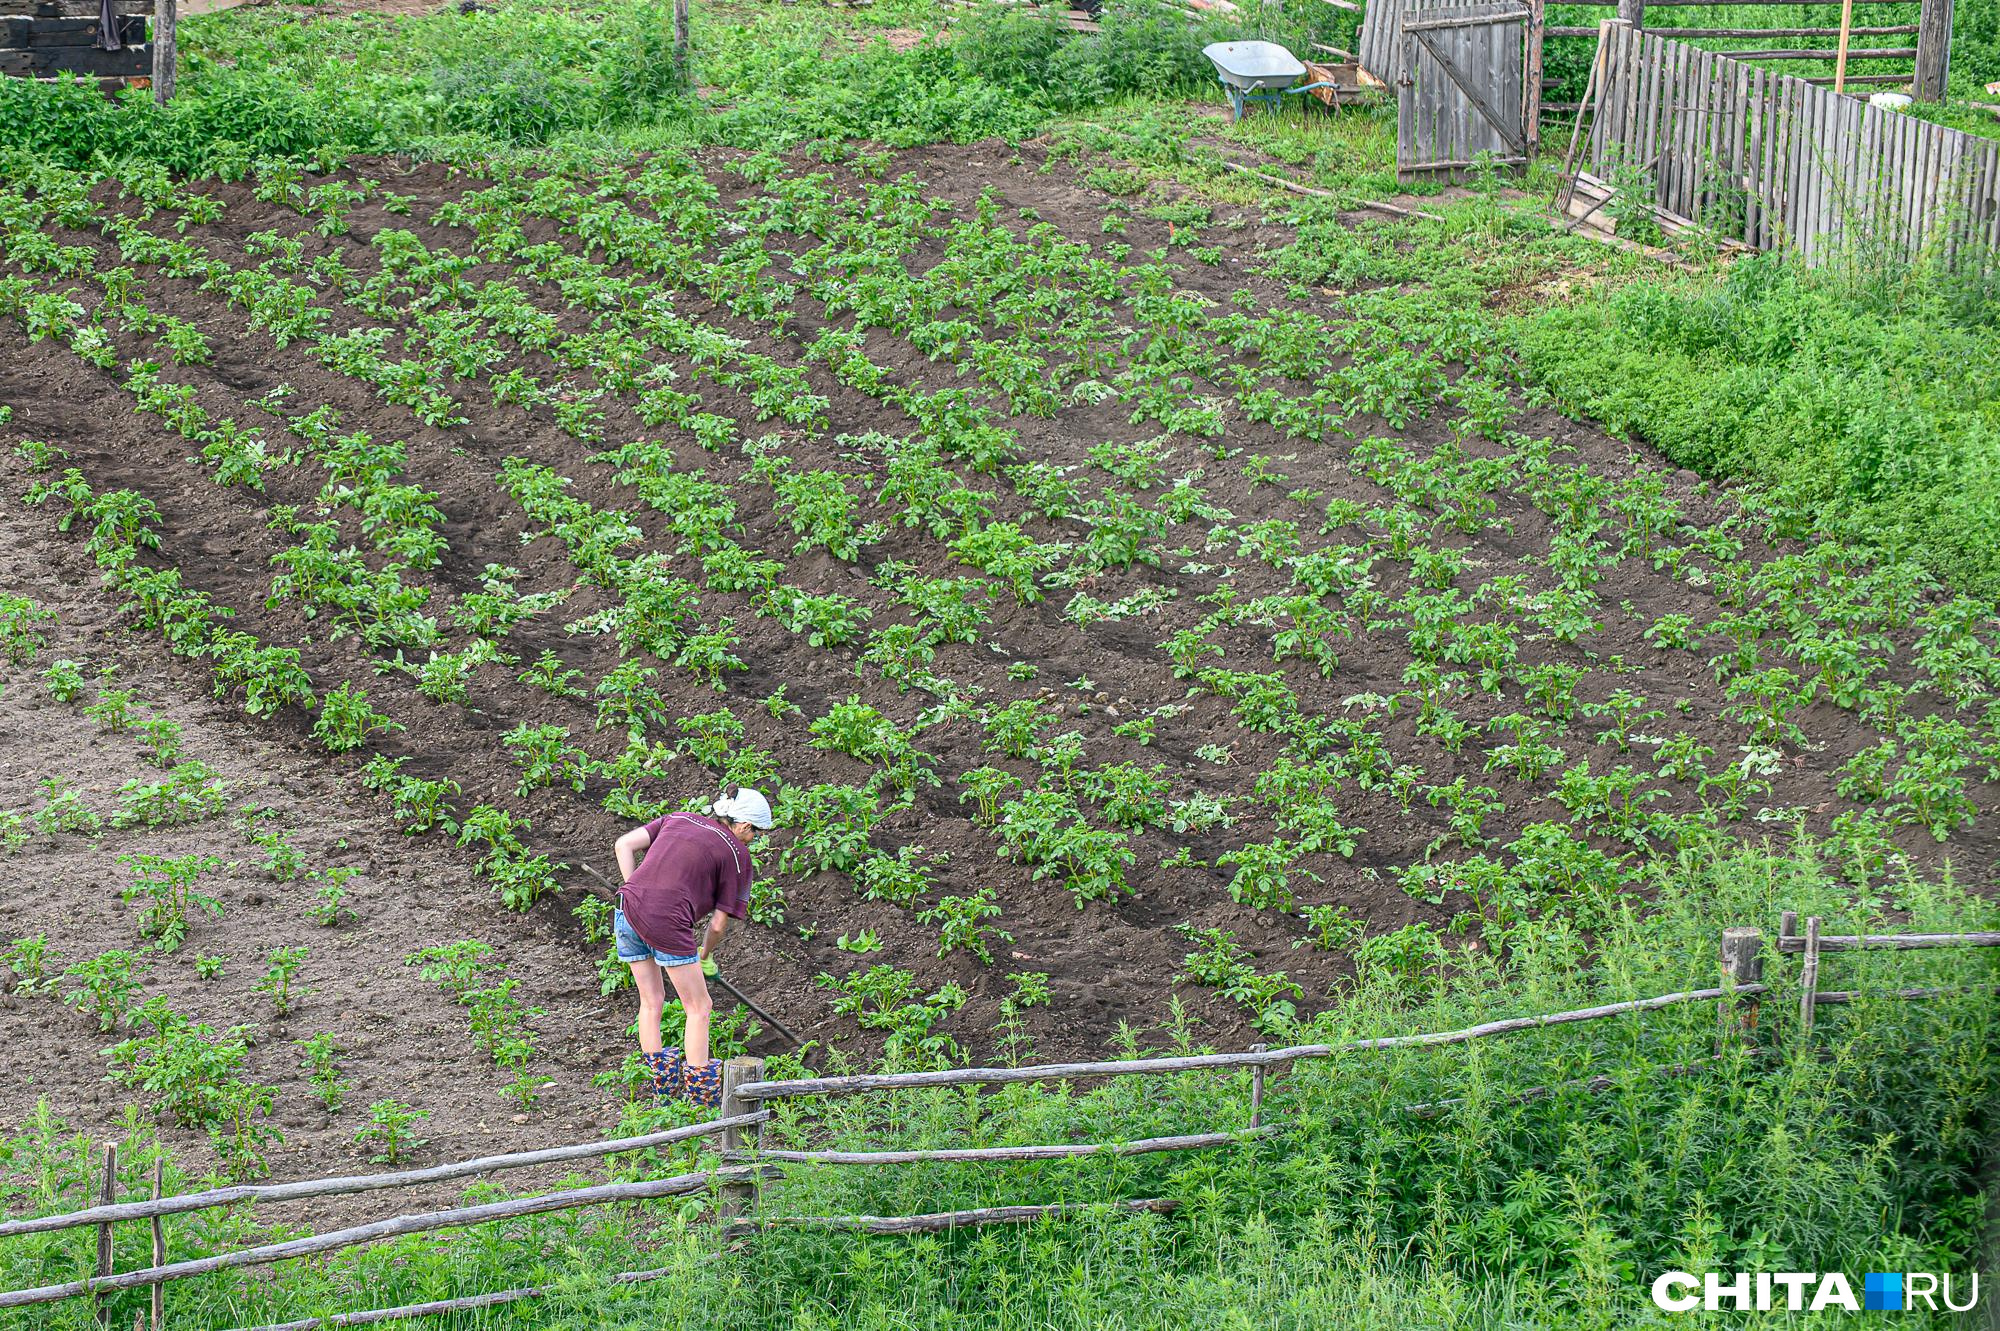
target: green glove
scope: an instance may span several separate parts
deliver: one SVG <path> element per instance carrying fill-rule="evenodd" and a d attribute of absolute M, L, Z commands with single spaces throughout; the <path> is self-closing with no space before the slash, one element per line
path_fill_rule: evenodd
<path fill-rule="evenodd" d="M 701 965 L 704 975 L 709 977 L 713 977 L 717 975 L 719 970 L 717 963 L 711 958 L 703 958 Z"/>

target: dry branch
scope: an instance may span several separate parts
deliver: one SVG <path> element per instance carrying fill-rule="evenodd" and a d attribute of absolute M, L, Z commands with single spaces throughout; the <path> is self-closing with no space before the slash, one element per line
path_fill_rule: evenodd
<path fill-rule="evenodd" d="M 1818 941 L 1819 951 L 1823 953 L 1858 950 L 1900 950 L 1945 947 L 2000 947 L 2000 930 L 1953 934 L 1822 935 Z M 1780 951 L 1796 953 L 1806 951 L 1806 939 L 1798 935 L 1781 935 L 1776 942 Z"/>
<path fill-rule="evenodd" d="M 484 1157 L 418 1169 L 378 1174 L 327 1178 L 272 1185 L 242 1185 L 174 1196 L 154 1201 L 98 1206 L 75 1212 L 0 1223 L 0 1239 L 90 1224 L 109 1224 L 243 1203 L 273 1203 L 434 1183 L 487 1173 L 593 1158 L 671 1144 L 765 1121 L 770 1111 L 759 1111 L 729 1119 L 719 1119 L 648 1135 Z"/>
<path fill-rule="evenodd" d="M 1073 1079 L 1098 1076 L 1151 1075 L 1274 1064 L 1350 1053 L 1448 1045 L 1497 1035 L 1662 1008 L 1686 1002 L 1712 1001 L 1730 992 L 1719 987 L 1661 995 L 1557 1013 L 1504 1019 L 1452 1031 L 1359 1040 L 1335 1045 L 1303 1045 L 1255 1053 L 1217 1054 L 1004 1068 L 969 1068 L 894 1074 L 868 1074 L 750 1083 L 737 1088 L 738 1098 L 751 1101 L 777 1098 L 982 1084 L 987 1085 Z M 1736 985 L 1735 994 L 1762 993 L 1766 985 Z"/>
<path fill-rule="evenodd" d="M 1823 991 L 1815 993 L 1812 1000 L 1818 1005 L 1834 1005 L 1849 1004 L 1875 999 L 1890 999 L 1906 1001 L 1920 1001 L 1971 993 L 2000 995 L 2000 985 L 1989 986 L 1908 988 L 1882 991 Z"/>
<path fill-rule="evenodd" d="M 1225 1132 L 1135 1140 L 1123 1142 L 920 1150 L 863 1151 L 812 1150 L 730 1150 L 723 1153 L 726 1160 L 743 1161 L 861 1165 L 1058 1159 L 1103 1154 L 1118 1156 L 1217 1147 L 1272 1135 L 1279 1129 L 1274 1125 L 1237 1133 Z"/>
<path fill-rule="evenodd" d="M 734 1167 L 655 1180 L 595 1186 L 469 1207 L 395 1217 L 342 1230 L 192 1260 L 55 1285 L 0 1293 L 0 1308 L 28 1306 L 98 1292 L 141 1287 L 248 1266 L 268 1264 L 356 1246 L 378 1240 L 614 1202 L 648 1200 L 703 1191 L 712 1184 L 777 1173 L 760 1167 Z"/>

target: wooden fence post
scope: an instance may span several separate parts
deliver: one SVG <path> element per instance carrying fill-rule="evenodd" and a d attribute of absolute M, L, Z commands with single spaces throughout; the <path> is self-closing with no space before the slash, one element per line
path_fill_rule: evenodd
<path fill-rule="evenodd" d="M 1945 95 L 1953 21 L 1953 0 L 1922 0 L 1916 46 L 1915 71 L 1912 90 L 1915 99 L 1923 101 L 1942 101 Z"/>
<path fill-rule="evenodd" d="M 719 1116 L 726 1119 L 748 1113 L 750 1108 L 735 1095 L 737 1087 L 763 1079 L 764 1062 L 761 1058 L 742 1056 L 727 1060 L 724 1065 Z M 741 1215 L 753 1197 L 757 1184 L 754 1180 L 723 1185 L 717 1215 L 726 1219 Z M 734 1127 L 724 1129 L 719 1145 L 724 1152 L 753 1145 L 761 1134 L 754 1125 L 749 1129 Z"/>
<path fill-rule="evenodd" d="M 154 99 L 157 105 L 165 106 L 174 95 L 177 64 L 177 0 L 155 0 L 153 43 L 153 71 L 152 75 Z"/>
<path fill-rule="evenodd" d="M 1261 1113 L 1265 1087 L 1265 1065 L 1256 1063 L 1252 1068 L 1250 1111 L 1250 1125 L 1253 1130 L 1261 1126 Z M 1267 1051 L 1269 1046 L 1263 1043 L 1249 1045 L 1251 1053 L 1261 1053 Z"/>
<path fill-rule="evenodd" d="M 690 71 L 689 53 L 690 39 L 690 11 L 689 0 L 674 0 L 673 15 L 673 60 L 676 76 L 684 84 L 689 83 Z"/>
<path fill-rule="evenodd" d="M 1761 982 L 1763 971 L 1763 939 L 1761 931 L 1753 927 L 1732 926 L 1723 930 L 1720 947 L 1720 960 L 1726 989 Z M 1738 1000 L 1732 992 L 1719 1001 L 1719 1023 L 1725 1037 L 1732 1027 L 1743 1036 L 1755 1035 L 1759 995 L 1752 994 Z"/>
<path fill-rule="evenodd" d="M 1617 0 L 1617 16 L 1619 21 L 1628 23 L 1635 29 L 1643 29 L 1643 18 L 1646 0 Z"/>
<path fill-rule="evenodd" d="M 163 1216 L 155 1214 L 151 1220 L 152 1242 L 152 1260 L 154 1267 L 165 1265 L 167 1260 L 167 1247 L 164 1234 Z M 164 1331 L 164 1285 L 156 1282 L 151 1289 L 151 1331 Z M 153 1202 L 161 1198 L 163 1187 L 163 1158 L 155 1158 L 151 1193 Z"/>
<path fill-rule="evenodd" d="M 115 1143 L 107 1143 L 104 1148 L 102 1181 L 100 1196 L 100 1204 L 109 1205 L 116 1203 L 117 1179 L 117 1147 Z M 108 1222 L 97 1226 L 96 1274 L 101 1277 L 111 1275 L 113 1270 L 113 1240 L 112 1227 Z M 102 1326 L 110 1326 L 110 1308 L 102 1302 L 102 1295 L 92 1295 L 97 1304 L 97 1319 Z"/>
<path fill-rule="evenodd" d="M 1523 97 L 1523 128 L 1529 157 L 1537 156 L 1540 150 L 1544 67 L 1544 44 L 1546 23 L 1545 0 L 1528 0 Z"/>
<path fill-rule="evenodd" d="M 1810 1036 L 1814 1026 L 1817 998 L 1818 976 L 1821 949 L 1820 938 L 1822 921 L 1819 916 L 1807 918 L 1801 977 L 1800 1022 L 1802 1036 Z"/>

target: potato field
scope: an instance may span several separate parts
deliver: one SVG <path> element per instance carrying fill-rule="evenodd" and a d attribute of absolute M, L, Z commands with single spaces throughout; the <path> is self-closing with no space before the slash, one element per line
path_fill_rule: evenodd
<path fill-rule="evenodd" d="M 234 181 L 17 163 L 0 186 L 0 401 L 7 406 L 7 764 L 0 777 L 17 1066 L 0 1106 L 23 1119 L 41 1094 L 100 1124 L 134 1101 L 159 1109 L 162 1134 L 231 1174 L 347 1168 L 367 1156 L 618 1121 L 632 1086 L 629 976 L 608 950 L 610 843 L 624 829 L 740 781 L 774 792 L 779 830 L 759 841 L 751 926 L 723 947 L 722 974 L 809 1042 L 810 1063 L 1102 1056 L 1120 1034 L 1179 1018 L 1216 1046 L 1285 1038 L 1361 974 L 1418 977 L 1562 924 L 1583 940 L 1649 901 L 1658 867 L 1719 829 L 1748 841 L 1825 838 L 1828 871 L 1893 915 L 1907 874 L 1991 881 L 2000 842 L 2000 656 L 1992 609 L 1903 562 L 1860 554 L 1555 410 L 1461 307 L 1390 322 L 1345 275 L 1341 235 L 1179 188 L 1135 201 L 1105 137 L 950 147 L 665 151 L 607 170 L 586 158 L 498 158 L 479 168 L 360 158 L 329 172 L 269 159 Z M 740 1009 L 723 1017 L 722 1050 L 789 1048 Z"/>

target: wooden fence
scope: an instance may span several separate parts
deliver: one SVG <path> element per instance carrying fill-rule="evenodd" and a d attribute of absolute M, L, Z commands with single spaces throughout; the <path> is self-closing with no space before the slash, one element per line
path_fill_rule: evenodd
<path fill-rule="evenodd" d="M 1704 222 L 1721 235 L 1759 249 L 1788 248 L 1815 262 L 1852 254 L 1910 259 L 1928 251 L 1954 257 L 1967 250 L 1983 256 L 2000 247 L 2000 144 L 1848 98 L 1821 87 L 1608 20 L 1602 26 L 1588 101 L 1592 120 L 1583 164 L 1575 179 L 1596 206 L 1613 206 L 1614 177 L 1649 179 L 1660 217 L 1673 225 Z"/>
<path fill-rule="evenodd" d="M 1266 1075 L 1284 1064 L 1371 1052 L 1436 1047 L 1696 1003 L 1715 1003 L 1721 1033 L 1737 1040 L 1755 1038 L 1763 983 L 1764 938 L 1756 928 L 1724 929 L 1719 948 L 1721 985 L 1558 1012 L 1500 1019 L 1456 1030 L 1230 1053 L 763 1081 L 761 1058 L 729 1059 L 718 1119 L 643 1136 L 568 1145 L 380 1174 L 219 1188 L 162 1198 L 139 1201 L 116 1201 L 116 1161 L 109 1148 L 103 1204 L 64 1214 L 0 1221 L 0 1240 L 81 1227 L 97 1229 L 96 1273 L 70 1281 L 0 1293 L 0 1309 L 25 1307 L 120 1290 L 151 1289 L 153 1331 L 164 1331 L 163 1286 L 173 1281 L 343 1250 L 385 1239 L 585 1207 L 707 1193 L 717 1197 L 718 1238 L 727 1241 L 772 1228 L 807 1227 L 880 1234 L 922 1232 L 1097 1214 L 1170 1213 L 1179 1204 L 1171 1197 L 996 1207 L 909 1216 L 755 1215 L 763 1181 L 782 1175 L 782 1166 L 879 1167 L 921 1163 L 993 1163 L 1218 1149 L 1279 1135 L 1285 1125 L 1265 1121 Z M 1251 1071 L 1247 1127 L 1136 1140 L 908 1150 L 761 1150 L 757 1135 L 776 1101 L 910 1090 L 1234 1070 Z M 620 1155 L 707 1137 L 718 1137 L 720 1165 L 670 1177 L 587 1186 L 527 1197 L 410 1215 L 169 1263 L 160 1221 L 167 1216 L 241 1204 L 272 1203 L 415 1186 L 511 1170 Z M 1802 937 L 1788 912 L 1776 950 L 1805 955 L 1802 986 L 1806 1031 L 1815 1005 L 1855 1000 L 1856 995 L 1817 991 L 1818 955 L 1856 949 L 2000 945 L 2000 934 L 1827 936 L 1813 918 Z M 423 1303 L 320 1316 L 236 1331 L 314 1331 L 480 1309 L 546 1296 L 548 1287 L 524 1286 Z M 146 1222 L 153 1238 L 153 1265 L 120 1273 L 112 1270 L 112 1226 Z M 1597 1077 L 1521 1091 L 1524 1103 L 1570 1088 L 1592 1093 L 1611 1089 L 1612 1079 Z M 1701 1059 L 1651 1070 L 1667 1076 L 1696 1075 L 1720 1060 Z M 672 1274 L 664 1268 L 617 1273 L 612 1283 L 638 1284 Z M 1889 999 L 1931 999 L 1960 989 L 1888 991 Z M 1434 1118 L 1456 1101 L 1404 1106 L 1411 1115 Z"/>
<path fill-rule="evenodd" d="M 174 91 L 177 50 L 177 0 L 108 0 L 119 40 L 118 49 L 104 50 L 99 44 L 103 0 L 0 0 L 0 76 L 48 80 L 73 75 L 97 80 L 108 91 L 150 78 L 156 101 L 164 105 Z M 147 19 L 153 20 L 149 38 Z"/>
<path fill-rule="evenodd" d="M 1947 83 L 1954 0 L 1919 0 L 1918 22 L 1870 21 L 1869 10 L 1891 5 L 1905 6 L 1913 0 L 1794 0 L 1802 14 L 1838 5 L 1839 21 L 1788 27 L 1751 27 L 1730 21 L 1729 12 L 1767 0 L 1562 0 L 1566 3 L 1616 9 L 1618 19 L 1653 35 L 1670 39 L 1731 41 L 1741 48 L 1720 53 L 1751 63 L 1810 61 L 1833 62 L 1836 72 L 1805 79 L 1841 90 L 1848 86 L 1907 85 L 1919 100 L 1941 101 Z M 1362 68 L 1392 88 L 1409 72 L 1407 48 L 1402 39 L 1408 0 L 1374 0 L 1368 6 L 1357 44 Z M 1539 112 L 1575 112 L 1579 102 L 1545 99 L 1561 85 L 1544 86 L 1544 44 L 1597 39 L 1599 27 L 1545 23 L 1545 0 L 1521 0 L 1527 27 L 1525 60 L 1531 123 Z M 1849 61 L 1870 61 L 1869 72 L 1848 73 Z M 1699 26 L 1698 12 L 1722 10 L 1707 26 Z M 1760 49 L 1742 46 L 1751 41 L 1783 41 L 1783 45 Z M 1909 63 L 1909 72 L 1882 69 L 1884 62 Z M 1648 8 L 1657 12 L 1649 24 Z"/>

